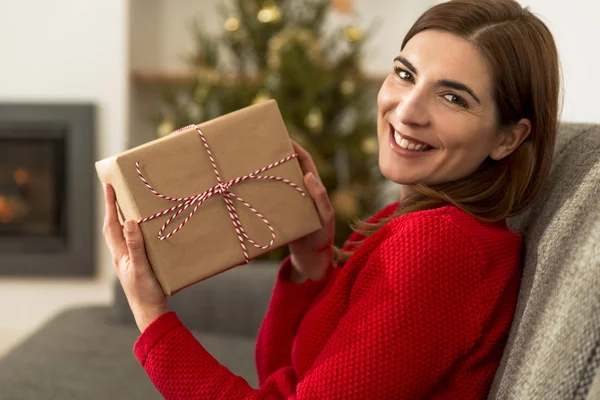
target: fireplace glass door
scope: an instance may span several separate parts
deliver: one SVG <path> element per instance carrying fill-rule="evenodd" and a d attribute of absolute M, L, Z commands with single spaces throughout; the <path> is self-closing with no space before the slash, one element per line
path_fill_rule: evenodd
<path fill-rule="evenodd" d="M 66 169 L 65 160 L 65 138 L 55 134 L 48 138 L 32 137 L 31 132 L 27 135 L 17 135 L 13 138 L 0 138 L 0 238 L 60 238 L 65 236 L 65 214 L 66 202 L 65 173 Z M 19 136 L 29 136 L 24 138 Z"/>

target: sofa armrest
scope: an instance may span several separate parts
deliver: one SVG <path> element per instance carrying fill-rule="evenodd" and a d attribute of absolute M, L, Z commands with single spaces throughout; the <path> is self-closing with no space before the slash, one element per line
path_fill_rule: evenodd
<path fill-rule="evenodd" d="M 280 263 L 254 261 L 247 265 L 233 268 L 182 290 L 169 298 L 169 308 L 177 313 L 179 317 L 188 328 L 203 332 L 218 333 L 250 337 L 255 338 L 266 312 L 279 268 Z M 118 322 L 133 324 L 134 320 L 119 282 L 115 280 L 114 301 L 112 316 Z"/>

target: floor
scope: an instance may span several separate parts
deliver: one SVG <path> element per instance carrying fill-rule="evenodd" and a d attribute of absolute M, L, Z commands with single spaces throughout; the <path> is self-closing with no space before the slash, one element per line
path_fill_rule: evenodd
<path fill-rule="evenodd" d="M 0 278 L 0 357 L 5 354 L 25 339 L 45 322 L 66 308 L 80 305 L 99 304 L 109 304 L 112 300 L 111 285 L 109 280 L 76 279 L 34 279 Z"/>

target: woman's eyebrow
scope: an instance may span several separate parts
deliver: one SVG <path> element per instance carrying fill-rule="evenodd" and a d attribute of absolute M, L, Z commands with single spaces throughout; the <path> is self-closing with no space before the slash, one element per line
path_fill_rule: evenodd
<path fill-rule="evenodd" d="M 470 94 L 476 101 L 481 106 L 481 102 L 478 97 L 470 87 L 460 82 L 448 79 L 442 79 L 437 82 L 439 86 L 449 87 L 454 89 L 464 91 Z M 405 58 L 401 56 L 397 56 L 393 61 L 398 61 L 402 63 L 412 72 L 416 75 L 418 75 L 417 70 L 412 63 Z"/>
<path fill-rule="evenodd" d="M 477 97 L 472 89 L 466 85 L 460 82 L 446 79 L 442 79 L 438 81 L 438 85 L 451 88 L 458 90 L 464 91 L 468 93 L 476 100 L 479 105 L 481 105 L 481 100 Z"/>
<path fill-rule="evenodd" d="M 394 60 L 394 61 L 398 61 L 404 64 L 409 70 L 415 74 L 419 74 L 418 73 L 415 67 L 405 58 L 401 56 L 397 56 Z"/>

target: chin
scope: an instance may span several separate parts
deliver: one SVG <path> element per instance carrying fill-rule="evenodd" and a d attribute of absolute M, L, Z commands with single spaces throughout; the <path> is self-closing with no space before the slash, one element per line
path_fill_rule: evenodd
<path fill-rule="evenodd" d="M 411 176 L 399 170 L 393 166 L 385 165 L 379 165 L 380 171 L 385 178 L 398 184 L 403 185 L 413 185 L 422 182 L 423 178 L 416 176 Z"/>

